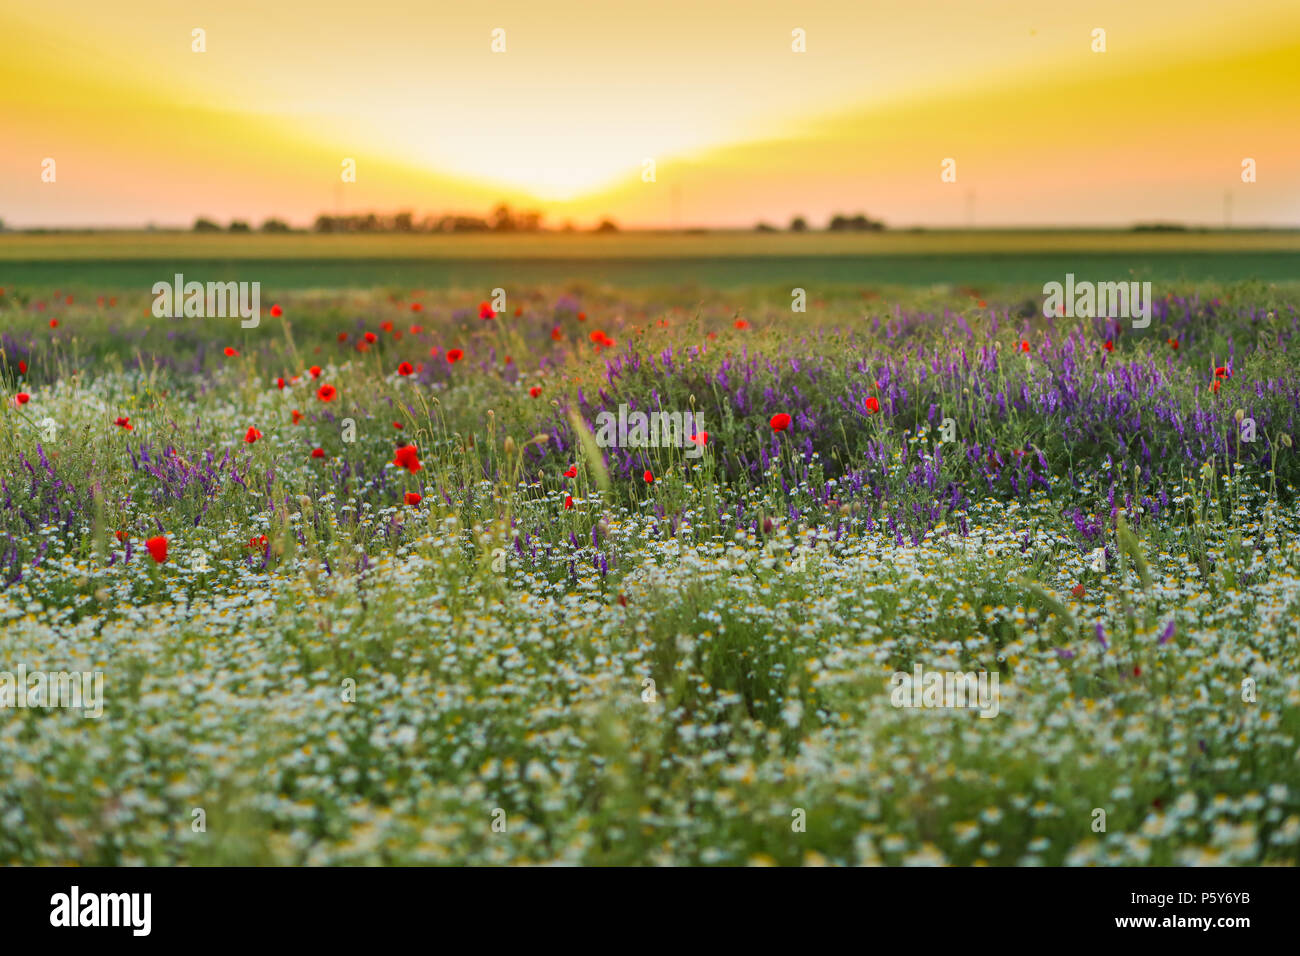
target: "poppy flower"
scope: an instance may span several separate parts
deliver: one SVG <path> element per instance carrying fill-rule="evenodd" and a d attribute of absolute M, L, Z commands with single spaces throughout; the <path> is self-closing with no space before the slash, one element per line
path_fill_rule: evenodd
<path fill-rule="evenodd" d="M 460 360 L 463 356 L 463 351 L 460 349 L 452 349 L 447 351 L 446 355 L 447 361 L 451 364 L 453 364 Z"/>
<path fill-rule="evenodd" d="M 986 301 L 981 299 L 982 300 L 978 300 L 977 305 L 979 308 L 983 308 L 987 307 Z"/>
<path fill-rule="evenodd" d="M 49 328 L 57 328 L 59 324 L 59 320 L 53 318 L 49 320 Z"/>
<path fill-rule="evenodd" d="M 1112 340 L 1106 340 L 1103 344 L 1103 348 L 1108 352 L 1113 352 L 1113 348 L 1114 348 Z"/>
<path fill-rule="evenodd" d="M 393 321 L 386 321 L 381 324 L 381 330 L 387 332 L 392 332 L 393 328 Z"/>
<path fill-rule="evenodd" d="M 119 417 L 115 420 L 114 424 L 128 431 L 133 430 L 133 426 L 130 422 L 128 417 Z"/>
<path fill-rule="evenodd" d="M 337 396 L 337 389 L 333 386 L 329 384 L 325 384 L 320 387 L 317 392 L 318 399 L 323 402 L 330 402 Z"/>
<path fill-rule="evenodd" d="M 293 408 L 291 415 L 293 424 L 297 424 L 301 419 L 303 417 L 301 411 Z"/>
<path fill-rule="evenodd" d="M 482 301 L 479 305 L 478 311 L 480 319 L 487 320 L 494 318 L 495 312 L 490 303 L 486 301 Z"/>
<path fill-rule="evenodd" d="M 577 473 L 576 469 L 576 465 L 572 465 L 567 471 L 563 473 L 563 476 L 567 478 L 572 478 L 576 477 Z"/>
<path fill-rule="evenodd" d="M 407 505 L 414 506 L 419 505 L 422 499 L 420 494 L 413 492 L 407 492 L 405 495 L 405 501 Z"/>
<path fill-rule="evenodd" d="M 276 384 L 278 389 L 282 390 L 287 386 L 283 377 L 278 377 L 276 380 Z"/>
<path fill-rule="evenodd" d="M 26 405 L 30 400 L 30 396 L 28 393 L 18 392 L 15 397 L 18 405 Z"/>
<path fill-rule="evenodd" d="M 254 536 L 249 539 L 248 546 L 251 549 L 265 548 L 268 540 L 266 535 L 259 536 Z"/>
<path fill-rule="evenodd" d="M 514 313 L 515 317 L 520 317 L 522 314 L 522 307 L 516 307 Z"/>
<path fill-rule="evenodd" d="M 224 348 L 224 354 L 228 357 L 236 357 L 240 354 L 237 349 L 228 346 Z"/>
<path fill-rule="evenodd" d="M 245 442 L 250 444 L 255 442 L 262 437 L 262 433 L 254 427 L 250 426 L 245 434 L 244 439 Z"/>
<path fill-rule="evenodd" d="M 403 362 L 399 364 L 397 371 L 399 375 L 408 376 L 412 374 L 414 370 L 410 362 Z"/>
<path fill-rule="evenodd" d="M 787 429 L 791 423 L 791 415 L 784 413 L 779 413 L 770 418 L 770 426 L 774 432 L 781 432 Z"/>
<path fill-rule="evenodd" d="M 423 333 L 423 326 L 418 324 L 412 324 L 409 330 L 410 334 L 417 335 Z"/>
<path fill-rule="evenodd" d="M 413 474 L 421 470 L 422 466 L 419 460 L 417 447 L 414 443 L 396 449 L 393 464 L 400 468 L 404 468 Z"/>
<path fill-rule="evenodd" d="M 404 426 L 401 422 L 396 422 L 396 421 L 392 423 L 394 428 L 398 430 L 402 430 Z"/>
<path fill-rule="evenodd" d="M 326 456 L 322 448 L 315 448 L 311 453 L 311 458 L 322 458 Z"/>
<path fill-rule="evenodd" d="M 654 476 L 650 470 L 646 470 L 643 475 L 644 481 L 648 484 L 652 484 L 654 481 Z"/>
<path fill-rule="evenodd" d="M 713 340 L 717 338 L 717 333 L 712 331 L 707 334 L 707 338 L 710 340 Z"/>
<path fill-rule="evenodd" d="M 1023 340 L 1020 344 L 1020 350 L 1025 353 L 1030 352 L 1030 345 L 1027 340 Z"/>
<path fill-rule="evenodd" d="M 377 335 L 372 332 L 368 331 L 364 333 L 363 339 L 368 343 L 373 343 L 377 341 Z"/>
<path fill-rule="evenodd" d="M 1084 586 L 1081 584 L 1077 584 L 1071 589 L 1071 593 L 1076 599 L 1080 599 L 1084 598 L 1086 592 Z"/>
<path fill-rule="evenodd" d="M 551 336 L 552 340 L 556 341 L 560 341 L 562 336 L 561 332 L 558 326 L 551 329 Z"/>
<path fill-rule="evenodd" d="M 168 550 L 168 543 L 166 537 L 161 535 L 150 538 L 146 542 L 146 547 L 154 561 L 159 564 L 166 562 Z"/>
<path fill-rule="evenodd" d="M 18 365 L 19 374 L 26 374 L 28 368 L 27 363 L 23 360 L 19 360 Z"/>
<path fill-rule="evenodd" d="M 749 324 L 746 320 L 742 318 L 738 318 L 734 323 L 734 327 L 739 330 L 744 330 L 749 328 Z"/>
<path fill-rule="evenodd" d="M 422 304 L 418 302 L 413 302 L 410 307 L 410 311 L 415 312 L 421 312 L 423 308 Z"/>
<path fill-rule="evenodd" d="M 701 447 L 705 447 L 708 440 L 708 432 L 704 431 L 693 435 L 690 437 L 690 441 Z"/>
<path fill-rule="evenodd" d="M 321 368 L 318 366 L 313 366 L 309 368 L 309 373 L 312 379 L 320 377 L 321 372 Z"/>
<path fill-rule="evenodd" d="M 574 509 L 574 503 L 572 497 L 566 494 L 564 505 L 565 509 Z"/>
<path fill-rule="evenodd" d="M 1229 378 L 1230 374 L 1229 370 L 1225 367 L 1216 367 L 1215 372 L 1215 377 L 1220 379 Z"/>
<path fill-rule="evenodd" d="M 348 333 L 344 332 L 340 332 L 337 337 L 337 341 L 341 343 L 345 343 L 348 339 Z"/>
<path fill-rule="evenodd" d="M 869 396 L 865 401 L 865 406 L 868 412 L 873 414 L 879 411 L 879 404 L 878 399 L 874 396 Z"/>
<path fill-rule="evenodd" d="M 1216 393 L 1220 390 L 1221 382 L 1216 379 L 1212 384 L 1212 392 Z"/>
<path fill-rule="evenodd" d="M 577 313 L 577 317 L 578 321 L 586 321 L 587 317 L 585 313 L 581 311 Z"/>
<path fill-rule="evenodd" d="M 272 317 L 278 317 L 282 316 L 283 312 L 282 307 L 278 304 L 273 304 L 271 308 L 270 313 Z"/>
<path fill-rule="evenodd" d="M 118 542 L 125 542 L 129 536 L 127 532 L 123 530 L 118 530 L 115 532 L 115 536 Z"/>
<path fill-rule="evenodd" d="M 1166 341 L 1173 350 L 1177 351 L 1179 347 L 1179 341 L 1175 338 L 1170 338 Z"/>
<path fill-rule="evenodd" d="M 529 389 L 529 393 L 532 398 L 537 398 L 541 395 L 542 389 L 538 386 L 534 386 Z"/>

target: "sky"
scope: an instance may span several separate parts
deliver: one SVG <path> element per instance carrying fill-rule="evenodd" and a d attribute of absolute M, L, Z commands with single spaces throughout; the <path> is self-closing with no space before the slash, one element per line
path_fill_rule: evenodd
<path fill-rule="evenodd" d="M 820 226 L 834 213 L 864 213 L 894 226 L 1127 226 L 1157 220 L 1202 225 L 1300 226 L 1300 8 L 1295 0 L 874 0 L 654 0 L 543 0 L 464 3 L 388 0 L 202 0 L 47 0 L 0 11 L 0 218 L 9 226 L 188 226 L 198 216 L 259 222 L 272 215 L 306 226 L 322 211 L 485 215 L 498 201 L 544 213 L 546 224 L 588 226 L 607 215 L 626 227 L 785 225 L 797 214 Z M 356 163 L 356 182 L 340 179 L 345 158 Z M 1256 182 L 1242 182 L 1242 162 L 1253 158 Z"/>

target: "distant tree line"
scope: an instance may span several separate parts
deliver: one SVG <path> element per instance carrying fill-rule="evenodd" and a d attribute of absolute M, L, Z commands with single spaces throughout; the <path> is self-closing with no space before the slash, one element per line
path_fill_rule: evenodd
<path fill-rule="evenodd" d="M 499 204 L 487 218 L 464 215 L 428 215 L 417 221 L 413 212 L 407 211 L 390 214 L 373 213 L 337 215 L 323 214 L 317 216 L 311 230 L 317 233 L 379 234 L 388 233 L 535 233 L 543 231 L 542 213 L 534 211 L 515 212 L 506 204 Z M 193 232 L 215 232 L 248 233 L 253 230 L 247 221 L 234 220 L 224 229 L 211 219 L 201 217 L 194 223 Z M 258 228 L 262 233 L 286 233 L 294 230 L 282 220 L 271 217 Z M 618 226 L 609 219 L 604 219 L 592 230 L 599 233 L 618 232 Z M 571 223 L 566 223 L 562 231 L 570 232 L 577 231 Z"/>
<path fill-rule="evenodd" d="M 836 214 L 829 220 L 825 231 L 840 232 L 844 231 L 867 232 L 876 232 L 885 230 L 886 226 L 883 221 L 871 219 L 862 213 L 852 216 Z M 794 216 L 787 229 L 792 232 L 804 232 L 809 230 L 809 225 L 804 216 Z M 780 231 L 774 226 L 765 222 L 759 222 L 755 227 L 756 232 L 773 232 Z"/>

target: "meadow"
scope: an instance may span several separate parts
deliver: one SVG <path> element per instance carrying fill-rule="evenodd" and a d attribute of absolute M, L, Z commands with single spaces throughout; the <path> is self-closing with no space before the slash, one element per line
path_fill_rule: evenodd
<path fill-rule="evenodd" d="M 64 263 L 0 245 L 0 671 L 103 672 L 103 716 L 32 706 L 0 709 L 0 862 L 27 864 L 425 864 L 430 863 L 1043 865 L 1288 864 L 1300 858 L 1300 471 L 1294 447 L 1300 376 L 1289 348 L 1300 331 L 1300 287 L 1223 275 L 1162 283 L 1149 329 L 1114 320 L 1043 318 L 1038 286 L 1065 273 L 1054 262 L 1030 285 L 1015 267 L 914 284 L 896 270 L 824 287 L 807 278 L 807 312 L 791 313 L 790 265 L 702 285 L 646 254 L 647 282 L 611 283 L 572 263 L 563 282 L 472 259 L 480 287 L 423 269 L 418 283 L 348 287 L 358 276 L 317 255 L 309 285 L 270 274 L 257 329 L 226 318 L 155 319 L 148 285 L 225 258 L 201 249 L 187 262 L 147 245 L 112 263 L 92 249 Z M 962 706 L 898 706 L 894 674 L 924 672 L 997 675 L 997 714 Z M 661 447 L 599 447 L 595 420 L 618 407 L 699 415 L 695 433 Z"/>

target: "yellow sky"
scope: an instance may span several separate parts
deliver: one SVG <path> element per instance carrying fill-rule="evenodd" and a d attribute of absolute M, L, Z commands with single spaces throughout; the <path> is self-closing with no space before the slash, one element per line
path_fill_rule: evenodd
<path fill-rule="evenodd" d="M 662 0 L 652 3 L 553 0 L 480 4 L 226 0 L 179 5 L 172 0 L 46 0 L 41 6 L 0 12 L 0 217 L 11 226 L 187 224 L 197 215 L 258 220 L 274 214 L 305 225 L 320 211 L 484 212 L 499 199 L 545 211 L 550 222 L 610 215 L 627 225 L 779 223 L 800 212 L 819 224 L 832 213 L 864 211 L 893 225 L 1124 224 L 1153 218 L 1222 224 L 1226 198 L 1235 222 L 1300 226 L 1300 5 L 1292 0 L 1092 0 L 896 0 L 889 2 Z M 357 183 L 340 183 L 342 158 L 357 159 Z M 1258 183 L 1240 182 L 1244 157 L 1257 160 Z M 943 159 L 956 159 L 956 184 L 939 179 Z M 40 181 L 45 158 L 56 160 L 56 182 Z M 1092 52 L 1094 28 L 1106 30 L 1106 53 Z M 791 51 L 794 29 L 805 30 L 807 53 Z M 193 29 L 205 30 L 206 53 L 192 52 Z M 505 53 L 491 52 L 495 28 L 504 29 Z M 643 182 L 644 160 L 655 160 L 655 182 Z"/>

